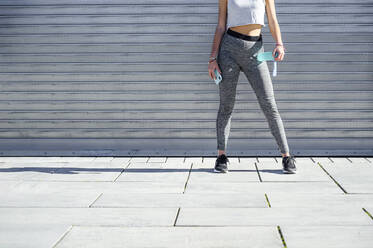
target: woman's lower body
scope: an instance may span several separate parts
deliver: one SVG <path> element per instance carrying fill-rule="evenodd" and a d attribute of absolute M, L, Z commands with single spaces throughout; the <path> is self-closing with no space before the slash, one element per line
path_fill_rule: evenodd
<path fill-rule="evenodd" d="M 281 154 L 289 153 L 289 149 L 283 123 L 276 104 L 271 77 L 266 61 L 258 61 L 254 55 L 264 51 L 262 36 L 247 36 L 228 29 L 222 38 L 217 58 L 218 65 L 222 73 L 222 80 L 219 84 L 220 103 L 216 121 L 217 145 L 217 150 L 226 150 L 227 146 L 231 123 L 232 113 L 234 107 L 236 95 L 236 90 L 240 72 L 242 70 L 255 93 L 260 106 L 267 120 L 271 132 L 275 139 Z"/>

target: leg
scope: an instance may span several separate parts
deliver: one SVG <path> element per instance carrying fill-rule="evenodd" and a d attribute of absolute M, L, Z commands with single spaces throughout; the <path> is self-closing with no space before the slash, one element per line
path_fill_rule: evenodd
<path fill-rule="evenodd" d="M 247 62 L 248 65 L 242 67 L 243 71 L 255 93 L 258 100 L 260 106 L 266 118 L 270 128 L 271 132 L 275 139 L 277 143 L 279 149 L 283 156 L 289 155 L 289 149 L 285 132 L 282 120 L 277 107 L 274 94 L 272 82 L 268 66 L 266 61 L 262 62 L 258 61 L 254 58 L 251 62 Z"/>
<path fill-rule="evenodd" d="M 230 126 L 233 108 L 234 108 L 236 93 L 236 89 L 240 71 L 240 68 L 234 59 L 229 51 L 222 49 L 219 54 L 218 59 L 218 64 L 221 71 L 222 80 L 219 84 L 219 91 L 220 101 L 219 108 L 216 120 L 217 143 L 218 155 L 223 154 L 226 149 L 230 130 Z"/>

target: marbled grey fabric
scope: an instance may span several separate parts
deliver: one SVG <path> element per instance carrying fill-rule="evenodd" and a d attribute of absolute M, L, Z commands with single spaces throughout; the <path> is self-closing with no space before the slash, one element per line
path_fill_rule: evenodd
<path fill-rule="evenodd" d="M 219 84 L 220 103 L 216 121 L 217 143 L 218 150 L 226 150 L 228 138 L 230 130 L 232 113 L 234 107 L 236 94 L 236 89 L 239 77 L 240 71 L 244 71 L 243 72 L 255 93 L 260 106 L 268 122 L 272 134 L 276 140 L 279 149 L 281 153 L 289 152 L 289 149 L 282 120 L 278 110 L 274 95 L 272 82 L 267 63 L 266 61 L 258 61 L 255 56 L 260 52 L 264 52 L 264 49 L 262 37 L 257 41 L 244 40 L 228 34 L 224 33 L 221 41 L 217 58 L 217 62 L 221 72 L 222 80 Z"/>

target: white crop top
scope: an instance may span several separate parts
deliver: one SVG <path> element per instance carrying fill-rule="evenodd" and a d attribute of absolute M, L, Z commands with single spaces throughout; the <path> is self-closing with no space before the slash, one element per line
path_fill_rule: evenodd
<path fill-rule="evenodd" d="M 227 11 L 227 18 L 226 29 L 232 26 L 237 26 L 249 24 L 260 24 L 265 27 L 264 19 L 265 11 L 265 0 L 228 0 Z"/>

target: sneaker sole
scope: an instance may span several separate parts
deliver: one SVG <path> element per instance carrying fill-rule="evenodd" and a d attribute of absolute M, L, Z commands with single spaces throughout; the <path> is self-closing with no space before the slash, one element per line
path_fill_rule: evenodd
<path fill-rule="evenodd" d="M 283 173 L 286 174 L 296 174 L 296 171 L 293 171 L 283 170 Z"/>
<path fill-rule="evenodd" d="M 227 170 L 222 170 L 222 171 L 214 169 L 214 172 L 221 173 L 226 173 L 229 171 Z"/>

